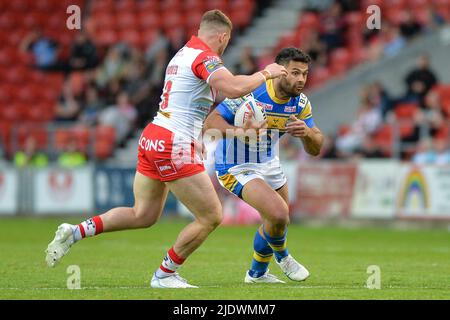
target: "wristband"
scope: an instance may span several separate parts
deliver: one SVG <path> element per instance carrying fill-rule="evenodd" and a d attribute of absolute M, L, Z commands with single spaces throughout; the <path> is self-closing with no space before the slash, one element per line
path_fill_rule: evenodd
<path fill-rule="evenodd" d="M 267 70 L 263 70 L 259 72 L 264 76 L 265 80 L 266 81 L 270 79 L 271 79 L 271 73 Z"/>

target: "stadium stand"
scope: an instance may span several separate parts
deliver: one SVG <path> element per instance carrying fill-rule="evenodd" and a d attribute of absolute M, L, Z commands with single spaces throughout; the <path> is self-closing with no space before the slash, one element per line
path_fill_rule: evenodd
<path fill-rule="evenodd" d="M 368 66 L 396 55 L 425 35 L 432 34 L 450 21 L 450 0 L 344 1 L 294 1 L 212 0 L 161 1 L 155 0 L 87 0 L 67 1 L 47 0 L 39 1 L 19 0 L 1 4 L 0 23 L 0 103 L 0 136 L 5 156 L 10 160 L 17 149 L 23 147 L 23 132 L 37 137 L 38 145 L 54 159 L 71 137 L 75 138 L 77 147 L 91 159 L 102 160 L 110 159 L 120 147 L 128 145 L 127 140 L 131 137 L 151 119 L 158 105 L 165 67 L 169 58 L 196 30 L 199 19 L 205 10 L 217 8 L 228 14 L 234 23 L 235 31 L 230 51 L 241 51 L 230 64 L 240 71 L 250 73 L 273 59 L 274 54 L 283 46 L 298 46 L 310 54 L 313 61 L 307 89 L 315 94 L 334 81 L 343 81 L 358 66 Z M 380 156 L 412 158 L 419 141 L 429 134 L 432 138 L 447 139 L 449 130 L 447 124 L 450 114 L 450 86 L 439 82 L 429 90 L 435 95 L 429 108 L 425 103 L 425 94 L 418 100 L 392 98 L 393 94 L 384 88 L 382 93 L 371 93 L 381 113 L 382 121 L 376 130 L 370 133 L 370 139 L 381 151 Z M 73 4 L 80 6 L 82 11 L 83 32 L 61 28 L 61 23 L 67 19 L 66 7 Z M 377 4 L 385 12 L 382 31 L 366 29 L 367 5 Z M 351 125 L 340 123 L 331 135 L 344 136 L 351 132 Z M 33 45 L 40 40 L 48 55 L 40 58 L 33 54 Z M 266 41 L 267 52 L 245 43 L 250 36 L 256 41 Z M 267 37 L 255 37 L 253 32 L 246 33 L 246 29 L 267 33 Z M 116 119 L 122 116 L 130 121 L 126 129 Z M 127 94 L 128 101 L 120 105 L 116 97 Z M 289 14 L 297 19 L 280 19 L 279 15 Z M 314 113 L 322 119 L 326 113 L 318 110 Z M 262 23 L 275 20 L 279 23 L 268 26 Z M 364 137 L 358 144 L 369 143 Z"/>

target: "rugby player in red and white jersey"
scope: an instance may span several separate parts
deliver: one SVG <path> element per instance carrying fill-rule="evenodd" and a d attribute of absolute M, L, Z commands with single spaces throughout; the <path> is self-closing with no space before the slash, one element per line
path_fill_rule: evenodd
<path fill-rule="evenodd" d="M 63 224 L 58 227 L 53 240 L 48 246 L 46 252 L 46 263 L 52 267 L 66 254 L 74 243 L 84 238 L 106 232 L 149 227 L 159 220 L 169 189 L 193 214 L 196 219 L 184 228 L 153 275 L 150 285 L 156 288 L 195 288 L 177 274 L 177 270 L 191 253 L 199 247 L 213 230 L 221 223 L 222 215 L 221 204 L 202 163 L 197 140 L 202 132 L 203 123 L 213 104 L 219 100 L 218 96 L 232 98 L 237 98 L 253 91 L 268 79 L 287 75 L 286 68 L 275 63 L 268 65 L 264 70 L 248 76 L 240 75 L 235 76 L 224 67 L 220 57 L 227 46 L 231 36 L 232 24 L 228 17 L 219 10 L 210 10 L 203 15 L 197 36 L 193 36 L 185 46 L 172 58 L 166 70 L 165 83 L 157 116 L 143 131 L 138 144 L 138 163 L 133 187 L 135 198 L 134 208 L 121 207 L 112 209 L 101 215 L 95 216 L 77 225 Z M 254 129 L 264 126 L 263 122 Z"/>

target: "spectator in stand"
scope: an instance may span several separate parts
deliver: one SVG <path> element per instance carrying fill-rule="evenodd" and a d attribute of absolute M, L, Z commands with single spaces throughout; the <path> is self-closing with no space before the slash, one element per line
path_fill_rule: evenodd
<path fill-rule="evenodd" d="M 370 86 L 367 86 L 362 89 L 361 96 L 361 105 L 357 113 L 356 121 L 351 126 L 349 131 L 344 135 L 337 138 L 336 145 L 339 152 L 349 155 L 361 146 L 366 136 L 375 132 L 381 123 L 382 121 L 381 111 L 378 106 L 376 101 L 372 101 L 370 93 Z"/>
<path fill-rule="evenodd" d="M 424 29 L 428 32 L 433 31 L 444 25 L 446 23 L 445 19 L 432 5 L 428 5 L 426 9 L 425 8 L 426 16 L 426 24 L 424 25 Z"/>
<path fill-rule="evenodd" d="M 369 98 L 372 103 L 376 105 L 376 108 L 380 109 L 381 113 L 383 119 L 385 119 L 386 114 L 392 109 L 392 104 L 391 99 L 388 93 L 381 83 L 382 82 L 376 81 L 370 85 L 369 86 Z"/>
<path fill-rule="evenodd" d="M 389 57 L 397 55 L 406 45 L 406 39 L 401 35 L 400 29 L 388 23 L 384 23 L 385 28 L 381 30 L 384 38 L 383 52 L 385 56 Z"/>
<path fill-rule="evenodd" d="M 117 45 L 110 48 L 106 56 L 101 65 L 97 70 L 96 79 L 97 86 L 101 88 L 107 87 L 110 81 L 120 79 L 123 73 L 125 65 L 125 61 L 119 46 Z"/>
<path fill-rule="evenodd" d="M 322 56 L 326 56 L 326 45 L 322 42 L 320 41 L 318 32 L 314 31 L 311 31 L 305 38 L 302 42 L 302 46 L 314 62 L 315 63 L 320 60 Z"/>
<path fill-rule="evenodd" d="M 14 158 L 14 163 L 16 167 L 21 168 L 27 167 L 29 166 L 38 168 L 42 168 L 48 166 L 48 158 L 46 154 L 42 152 L 37 149 L 37 141 L 33 136 L 29 135 L 26 139 L 24 147 L 24 150 L 21 150 L 15 153 Z"/>
<path fill-rule="evenodd" d="M 73 94 L 70 83 L 67 79 L 63 86 L 63 94 L 59 97 L 57 106 L 56 111 L 55 121 L 64 122 L 69 121 L 73 121 L 77 120 L 81 110 L 79 102 L 76 99 Z"/>
<path fill-rule="evenodd" d="M 170 48 L 170 43 L 168 39 L 162 31 L 163 30 L 158 30 L 157 38 L 147 47 L 145 54 L 145 60 L 148 65 L 152 64 L 154 62 L 155 58 L 160 51 L 163 50 L 168 51 Z"/>
<path fill-rule="evenodd" d="M 64 69 L 62 63 L 58 59 L 59 51 L 59 47 L 58 43 L 54 40 L 43 35 L 41 28 L 34 28 L 28 35 L 24 37 L 20 44 L 20 48 L 22 52 L 31 52 L 34 59 L 35 67 L 43 71 L 47 71 L 58 70 Z"/>
<path fill-rule="evenodd" d="M 77 35 L 71 49 L 69 60 L 69 66 L 71 70 L 85 70 L 90 69 L 96 67 L 98 60 L 96 48 L 94 44 L 88 36 L 84 31 L 80 31 Z"/>
<path fill-rule="evenodd" d="M 86 155 L 79 150 L 76 140 L 72 138 L 66 146 L 65 150 L 58 155 L 57 161 L 58 165 L 63 168 L 73 168 L 80 167 L 86 165 L 87 161 Z"/>
<path fill-rule="evenodd" d="M 422 30 L 422 26 L 416 21 L 414 17 L 410 11 L 404 11 L 403 13 L 403 17 L 402 21 L 399 26 L 401 35 L 408 40 L 410 40 L 414 37 L 418 35 Z"/>
<path fill-rule="evenodd" d="M 79 118 L 80 122 L 86 125 L 90 126 L 94 126 L 97 122 L 99 114 L 104 107 L 104 104 L 99 98 L 97 90 L 94 86 L 89 86 L 86 91 L 86 101 L 85 101 Z"/>
<path fill-rule="evenodd" d="M 405 80 L 407 87 L 407 92 L 406 97 L 402 100 L 409 101 L 418 102 L 423 109 L 424 105 L 424 97 L 429 91 L 438 81 L 438 80 L 434 72 L 431 70 L 428 56 L 424 54 L 417 59 L 417 67 L 410 72 L 406 77 Z"/>
<path fill-rule="evenodd" d="M 445 124 L 445 115 L 440 103 L 440 99 L 439 94 L 435 91 L 429 91 L 425 97 L 425 108 L 422 113 L 423 117 L 422 123 L 426 125 L 428 129 L 428 133 L 431 137 L 435 137 L 438 132 L 442 129 Z"/>
<path fill-rule="evenodd" d="M 137 115 L 136 108 L 130 103 L 128 94 L 126 92 L 122 92 L 118 95 L 116 104 L 108 107 L 101 112 L 99 116 L 99 124 L 104 125 L 109 125 L 115 128 L 116 132 L 116 142 L 119 146 L 124 143 L 126 138 L 128 138 L 134 128 Z"/>
<path fill-rule="evenodd" d="M 345 25 L 345 21 L 342 14 L 342 8 L 339 2 L 335 1 L 328 9 L 321 13 L 320 18 L 321 22 L 320 27 L 320 38 L 325 44 L 328 52 L 330 52 L 334 49 L 342 46 L 344 42 L 343 41 L 343 37 Z"/>
<path fill-rule="evenodd" d="M 412 158 L 412 162 L 416 164 L 422 165 L 425 164 L 431 164 L 435 163 L 436 159 L 436 153 L 434 149 L 433 148 L 433 144 L 431 140 L 429 139 L 424 139 L 420 141 L 419 141 L 417 149 L 417 151 Z"/>
<path fill-rule="evenodd" d="M 436 155 L 435 164 L 440 165 L 445 165 L 450 164 L 450 152 L 448 140 L 445 138 L 436 138 L 438 139 L 434 139 L 434 148 L 436 151 Z"/>
<path fill-rule="evenodd" d="M 245 75 L 249 75 L 254 73 L 258 70 L 256 59 L 254 55 L 251 47 L 244 47 L 241 52 L 240 58 L 238 63 L 236 64 L 234 69 L 236 73 Z"/>
<path fill-rule="evenodd" d="M 386 157 L 375 143 L 371 135 L 368 135 L 364 137 L 362 145 L 356 150 L 356 154 L 362 156 L 360 157 L 369 158 L 384 158 Z"/>
<path fill-rule="evenodd" d="M 324 135 L 324 142 L 321 151 L 320 157 L 323 159 L 334 159 L 338 158 L 338 153 L 337 151 L 335 142 L 336 138 L 332 136 L 328 135 Z"/>

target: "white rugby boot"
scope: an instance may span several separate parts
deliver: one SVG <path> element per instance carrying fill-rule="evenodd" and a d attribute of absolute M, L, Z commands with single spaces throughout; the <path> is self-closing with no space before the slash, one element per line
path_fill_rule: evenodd
<path fill-rule="evenodd" d="M 256 278 L 252 277 L 249 275 L 249 271 L 246 272 L 246 275 L 244 281 L 246 283 L 285 283 L 285 281 L 283 281 L 277 278 L 276 276 L 269 273 L 269 270 L 267 270 L 265 274 L 261 276 Z"/>
<path fill-rule="evenodd" d="M 51 241 L 45 252 L 47 257 L 45 259 L 49 267 L 54 267 L 68 252 L 70 248 L 74 243 L 74 239 L 72 225 L 65 223 L 60 225 L 55 233 L 55 236 L 52 242 Z"/>
<path fill-rule="evenodd" d="M 277 262 L 277 263 L 288 278 L 294 281 L 302 281 L 308 278 L 310 274 L 308 270 L 302 265 L 298 262 L 290 255 L 288 255 L 288 256 L 284 258 L 279 262 Z"/>
<path fill-rule="evenodd" d="M 156 288 L 197 288 L 199 287 L 188 284 L 186 279 L 182 278 L 178 273 L 174 273 L 173 275 L 166 277 L 160 278 L 155 275 L 154 273 L 150 283 L 151 287 Z"/>

